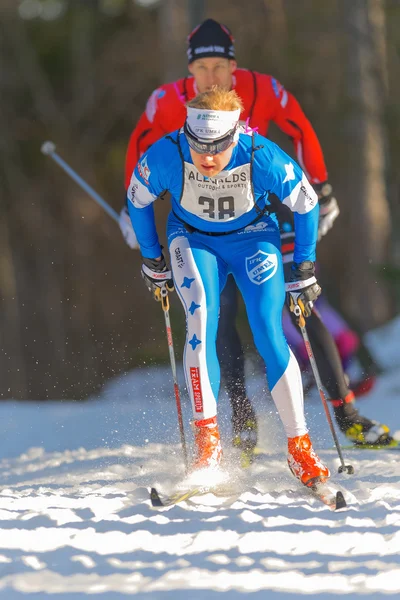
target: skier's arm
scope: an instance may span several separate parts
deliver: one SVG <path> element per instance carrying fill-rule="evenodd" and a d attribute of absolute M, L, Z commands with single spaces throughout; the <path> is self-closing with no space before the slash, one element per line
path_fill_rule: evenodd
<path fill-rule="evenodd" d="M 315 250 L 317 241 L 319 209 L 318 198 L 316 193 L 297 163 L 292 159 L 275 144 L 269 146 L 271 154 L 268 181 L 269 188 L 294 214 L 295 245 L 293 258 L 295 263 L 300 263 L 304 261 L 315 261 Z"/>
<path fill-rule="evenodd" d="M 158 99 L 161 95 L 163 90 L 159 88 L 152 93 L 147 102 L 145 111 L 141 116 L 136 126 L 131 135 L 127 150 L 125 164 L 125 188 L 127 189 L 129 185 L 132 173 L 142 154 L 153 144 L 163 136 L 166 132 L 162 126 L 162 115 L 159 109 Z"/>
<path fill-rule="evenodd" d="M 132 223 L 133 228 L 136 234 L 142 256 L 151 259 L 158 258 L 162 254 L 155 223 L 154 210 L 153 203 L 163 190 L 168 186 L 162 183 L 162 162 L 159 160 L 160 154 L 157 150 L 158 143 L 145 153 L 137 165 L 131 177 L 127 192 L 127 200 L 129 213 Z"/>
<path fill-rule="evenodd" d="M 270 96 L 273 103 L 273 115 L 272 119 L 279 128 L 290 137 L 294 145 L 297 159 L 311 184 L 320 184 L 327 181 L 328 175 L 321 146 L 317 136 L 312 126 L 295 97 L 289 92 L 274 78 L 270 78 L 270 83 L 273 92 Z"/>
<path fill-rule="evenodd" d="M 272 158 L 268 178 L 269 189 L 294 213 L 294 226 L 295 236 L 293 262 L 286 287 L 289 308 L 299 317 L 296 311 L 299 307 L 304 316 L 310 316 L 314 302 L 322 292 L 315 277 L 315 249 L 317 240 L 319 207 L 317 195 L 300 168 L 290 157 L 275 145 L 271 145 Z"/>
<path fill-rule="evenodd" d="M 162 136 L 157 127 L 153 127 L 148 118 L 146 111 L 141 117 L 131 136 L 127 151 L 125 163 L 125 188 L 128 190 L 131 180 L 132 173 L 137 165 L 140 157 L 146 151 L 149 146 Z M 120 211 L 119 222 L 120 229 L 127 244 L 133 249 L 138 248 L 137 237 L 133 228 L 129 212 L 129 206 L 125 204 Z"/>
<path fill-rule="evenodd" d="M 317 136 L 310 122 L 305 115 L 300 105 L 294 96 L 289 92 L 275 79 L 270 77 L 268 82 L 270 87 L 269 91 L 270 103 L 273 113 L 273 120 L 279 128 L 287 134 L 292 140 L 298 161 L 310 182 L 313 186 L 318 195 L 320 206 L 319 239 L 329 231 L 340 212 L 336 199 L 333 195 L 331 186 L 327 181 L 328 176 L 321 146 Z"/>

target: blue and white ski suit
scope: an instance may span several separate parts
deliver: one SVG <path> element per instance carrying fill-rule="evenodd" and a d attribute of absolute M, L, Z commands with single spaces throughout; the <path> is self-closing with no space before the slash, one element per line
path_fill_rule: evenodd
<path fill-rule="evenodd" d="M 256 346 L 266 365 L 268 385 L 289 438 L 307 433 L 303 407 L 303 394 L 299 367 L 287 344 L 282 328 L 282 312 L 285 296 L 279 229 L 275 215 L 268 212 L 270 192 L 274 194 L 294 212 L 295 238 L 294 262 L 315 261 L 319 209 L 317 196 L 298 164 L 276 145 L 258 134 L 241 133 L 228 165 L 218 176 L 211 178 L 203 176 L 194 165 L 184 133 L 180 130 L 159 140 L 142 156 L 132 175 L 128 191 L 128 208 L 143 257 L 156 258 L 162 254 L 156 230 L 153 202 L 165 190 L 170 191 L 172 208 L 167 225 L 168 242 L 175 287 L 186 312 L 187 335 L 184 353 L 184 369 L 195 420 L 207 419 L 215 415 L 220 382 L 220 371 L 216 351 L 216 340 L 221 292 L 228 276 L 232 272 L 243 297 Z"/>

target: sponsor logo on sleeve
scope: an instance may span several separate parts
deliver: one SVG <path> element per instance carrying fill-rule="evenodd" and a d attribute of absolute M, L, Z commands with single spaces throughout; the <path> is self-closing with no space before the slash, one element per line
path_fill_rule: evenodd
<path fill-rule="evenodd" d="M 310 205 L 313 206 L 315 205 L 316 201 L 316 196 L 314 197 L 310 195 L 309 191 L 305 185 L 301 185 L 301 187 L 300 189 L 306 199 L 308 200 Z"/>
<path fill-rule="evenodd" d="M 177 265 L 179 268 L 183 268 L 185 264 L 181 251 L 179 247 L 177 247 L 174 252 L 175 254 L 175 258 Z"/>
<path fill-rule="evenodd" d="M 151 172 L 148 166 L 147 161 L 147 155 L 143 160 L 139 162 L 138 166 L 138 170 L 140 175 L 144 181 L 148 184 L 149 183 L 149 179 Z"/>
<path fill-rule="evenodd" d="M 283 183 L 285 183 L 292 180 L 295 180 L 294 167 L 293 163 L 288 163 L 290 164 L 285 164 L 284 166 L 286 174 L 285 179 L 284 177 Z"/>
<path fill-rule="evenodd" d="M 130 188 L 130 195 L 128 192 L 128 197 L 134 202 L 136 192 L 138 191 L 138 184 L 134 182 L 132 182 Z"/>

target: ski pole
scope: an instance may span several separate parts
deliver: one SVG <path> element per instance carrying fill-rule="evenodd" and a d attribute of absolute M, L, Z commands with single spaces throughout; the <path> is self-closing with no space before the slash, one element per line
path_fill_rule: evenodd
<path fill-rule="evenodd" d="M 169 301 L 167 288 L 164 285 L 161 289 L 161 304 L 164 314 L 171 367 L 173 379 L 174 390 L 178 416 L 178 421 L 185 468 L 186 473 L 188 469 L 188 458 L 184 430 L 180 394 L 178 383 L 175 357 L 169 311 Z M 119 216 L 117 212 L 94 190 L 55 152 L 56 146 L 52 141 L 47 141 L 42 144 L 41 151 L 42 153 L 51 157 L 68 175 L 102 207 L 113 220 L 119 223 Z"/>
<path fill-rule="evenodd" d="M 319 372 L 309 339 L 305 324 L 305 320 L 303 312 L 299 303 L 295 304 L 293 303 L 291 309 L 298 318 L 298 322 L 302 335 L 310 362 L 315 380 L 324 409 L 341 464 L 338 470 L 339 473 L 346 472 L 349 474 L 354 474 L 354 469 L 352 465 L 347 465 L 345 464 L 341 448 L 335 429 L 324 392 Z"/>
<path fill-rule="evenodd" d="M 101 198 L 99 194 L 78 175 L 55 151 L 56 147 L 54 143 L 50 141 L 47 141 L 42 144 L 41 149 L 42 153 L 51 157 L 66 173 L 104 209 L 113 220 L 119 223 L 119 215 L 110 205 Z"/>
<path fill-rule="evenodd" d="M 176 403 L 181 443 L 186 474 L 188 471 L 188 457 L 184 430 L 180 394 L 177 375 L 175 356 L 169 312 L 169 302 L 168 291 L 164 283 L 161 289 L 161 305 L 163 310 L 165 321 L 171 368 L 173 379 L 173 383 Z"/>

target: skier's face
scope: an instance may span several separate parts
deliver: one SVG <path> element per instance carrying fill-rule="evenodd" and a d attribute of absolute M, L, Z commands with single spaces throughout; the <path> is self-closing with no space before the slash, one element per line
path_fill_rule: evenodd
<path fill-rule="evenodd" d="M 232 86 L 232 76 L 237 67 L 236 61 L 218 57 L 208 57 L 195 60 L 188 67 L 189 71 L 194 77 L 198 92 L 202 93 L 211 89 L 215 85 L 219 86 L 227 90 L 230 90 Z"/>
<path fill-rule="evenodd" d="M 213 177 L 219 174 L 228 164 L 231 158 L 233 149 L 236 143 L 232 143 L 230 147 L 218 154 L 210 155 L 212 154 L 200 154 L 196 152 L 190 147 L 190 153 L 195 166 L 201 174 L 207 177 Z"/>

